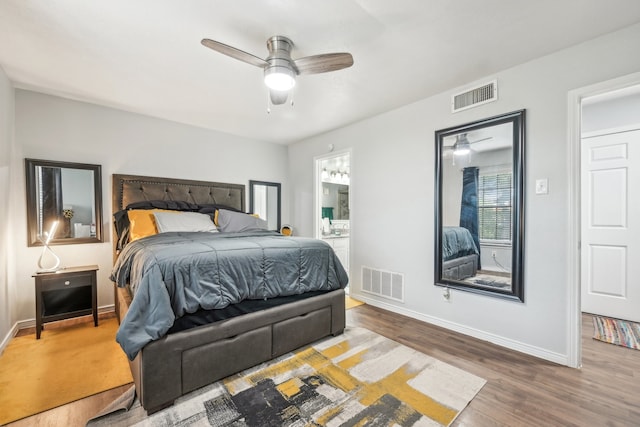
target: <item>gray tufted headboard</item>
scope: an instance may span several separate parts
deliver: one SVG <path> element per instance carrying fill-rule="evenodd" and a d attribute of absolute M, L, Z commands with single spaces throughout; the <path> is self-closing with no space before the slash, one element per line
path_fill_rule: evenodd
<path fill-rule="evenodd" d="M 245 211 L 245 186 L 241 184 L 220 183 L 214 182 L 143 176 L 114 174 L 112 181 L 112 212 L 114 213 L 125 208 L 129 204 L 142 201 L 159 200 L 185 201 L 198 204 L 221 204 Z"/>
<path fill-rule="evenodd" d="M 217 204 L 229 206 L 245 212 L 245 185 L 169 178 L 113 174 L 112 179 L 112 214 L 123 209 L 131 203 L 144 201 L 159 200 L 185 201 L 198 204 Z M 119 309 L 118 288 L 114 285 L 115 312 L 119 318 Z M 117 244 L 117 238 L 113 238 L 113 256 L 114 262 L 118 255 L 116 248 Z"/>

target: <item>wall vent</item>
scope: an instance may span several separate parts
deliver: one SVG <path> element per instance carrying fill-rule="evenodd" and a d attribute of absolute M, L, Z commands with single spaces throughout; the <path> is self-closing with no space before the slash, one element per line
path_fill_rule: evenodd
<path fill-rule="evenodd" d="M 386 298 L 402 302 L 404 302 L 404 274 L 393 272 L 362 266 L 362 290 L 365 292 L 380 296 Z"/>
<path fill-rule="evenodd" d="M 498 95 L 497 80 L 495 80 L 490 82 L 457 94 L 452 95 L 452 112 L 457 112 L 498 100 Z"/>

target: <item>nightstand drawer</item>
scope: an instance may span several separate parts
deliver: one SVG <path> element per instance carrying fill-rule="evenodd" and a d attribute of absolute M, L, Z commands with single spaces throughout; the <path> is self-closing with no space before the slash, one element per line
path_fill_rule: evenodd
<path fill-rule="evenodd" d="M 91 286 L 94 274 L 92 273 L 80 273 L 76 274 L 66 274 L 60 277 L 46 277 L 42 279 L 41 285 L 43 291 L 78 287 L 87 286 Z"/>

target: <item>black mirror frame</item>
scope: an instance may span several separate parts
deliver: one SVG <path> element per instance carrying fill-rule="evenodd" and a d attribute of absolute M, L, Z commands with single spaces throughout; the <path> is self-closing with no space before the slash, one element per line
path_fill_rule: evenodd
<path fill-rule="evenodd" d="M 82 169 L 92 171 L 94 176 L 94 204 L 96 223 L 95 237 L 67 238 L 55 238 L 50 241 L 48 245 L 58 245 L 92 243 L 98 243 L 103 242 L 102 221 L 102 190 L 101 169 L 100 165 L 66 162 L 31 159 L 25 159 L 27 216 L 28 247 L 43 246 L 38 236 L 37 215 L 37 193 L 35 172 L 37 166 L 66 168 L 75 169 Z"/>
<path fill-rule="evenodd" d="M 255 186 L 261 185 L 269 187 L 277 187 L 277 227 L 274 231 L 280 231 L 281 225 L 281 184 L 279 183 L 262 181 L 250 180 L 249 183 L 249 210 L 252 214 L 255 206 L 254 201 L 254 190 Z"/>
<path fill-rule="evenodd" d="M 525 109 L 470 123 L 441 130 L 435 131 L 435 269 L 435 285 L 486 295 L 524 302 L 524 257 L 525 167 Z M 443 142 L 445 137 L 492 126 L 508 123 L 513 122 L 513 204 L 515 208 L 512 213 L 512 282 L 511 290 L 489 289 L 464 282 L 445 279 L 442 276 L 443 271 L 442 252 L 442 168 Z"/>

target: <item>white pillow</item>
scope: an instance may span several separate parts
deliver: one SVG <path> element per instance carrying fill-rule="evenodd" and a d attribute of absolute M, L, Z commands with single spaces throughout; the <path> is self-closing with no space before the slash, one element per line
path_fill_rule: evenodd
<path fill-rule="evenodd" d="M 210 216 L 205 214 L 194 212 L 154 212 L 155 221 L 158 232 L 176 232 L 180 231 L 187 232 L 197 232 L 201 231 L 206 232 L 216 232 L 218 231 Z"/>
<path fill-rule="evenodd" d="M 238 232 L 262 230 L 268 230 L 267 222 L 259 218 L 252 215 L 240 212 L 236 212 L 223 209 L 218 209 L 218 215 L 217 222 L 221 232 Z"/>

